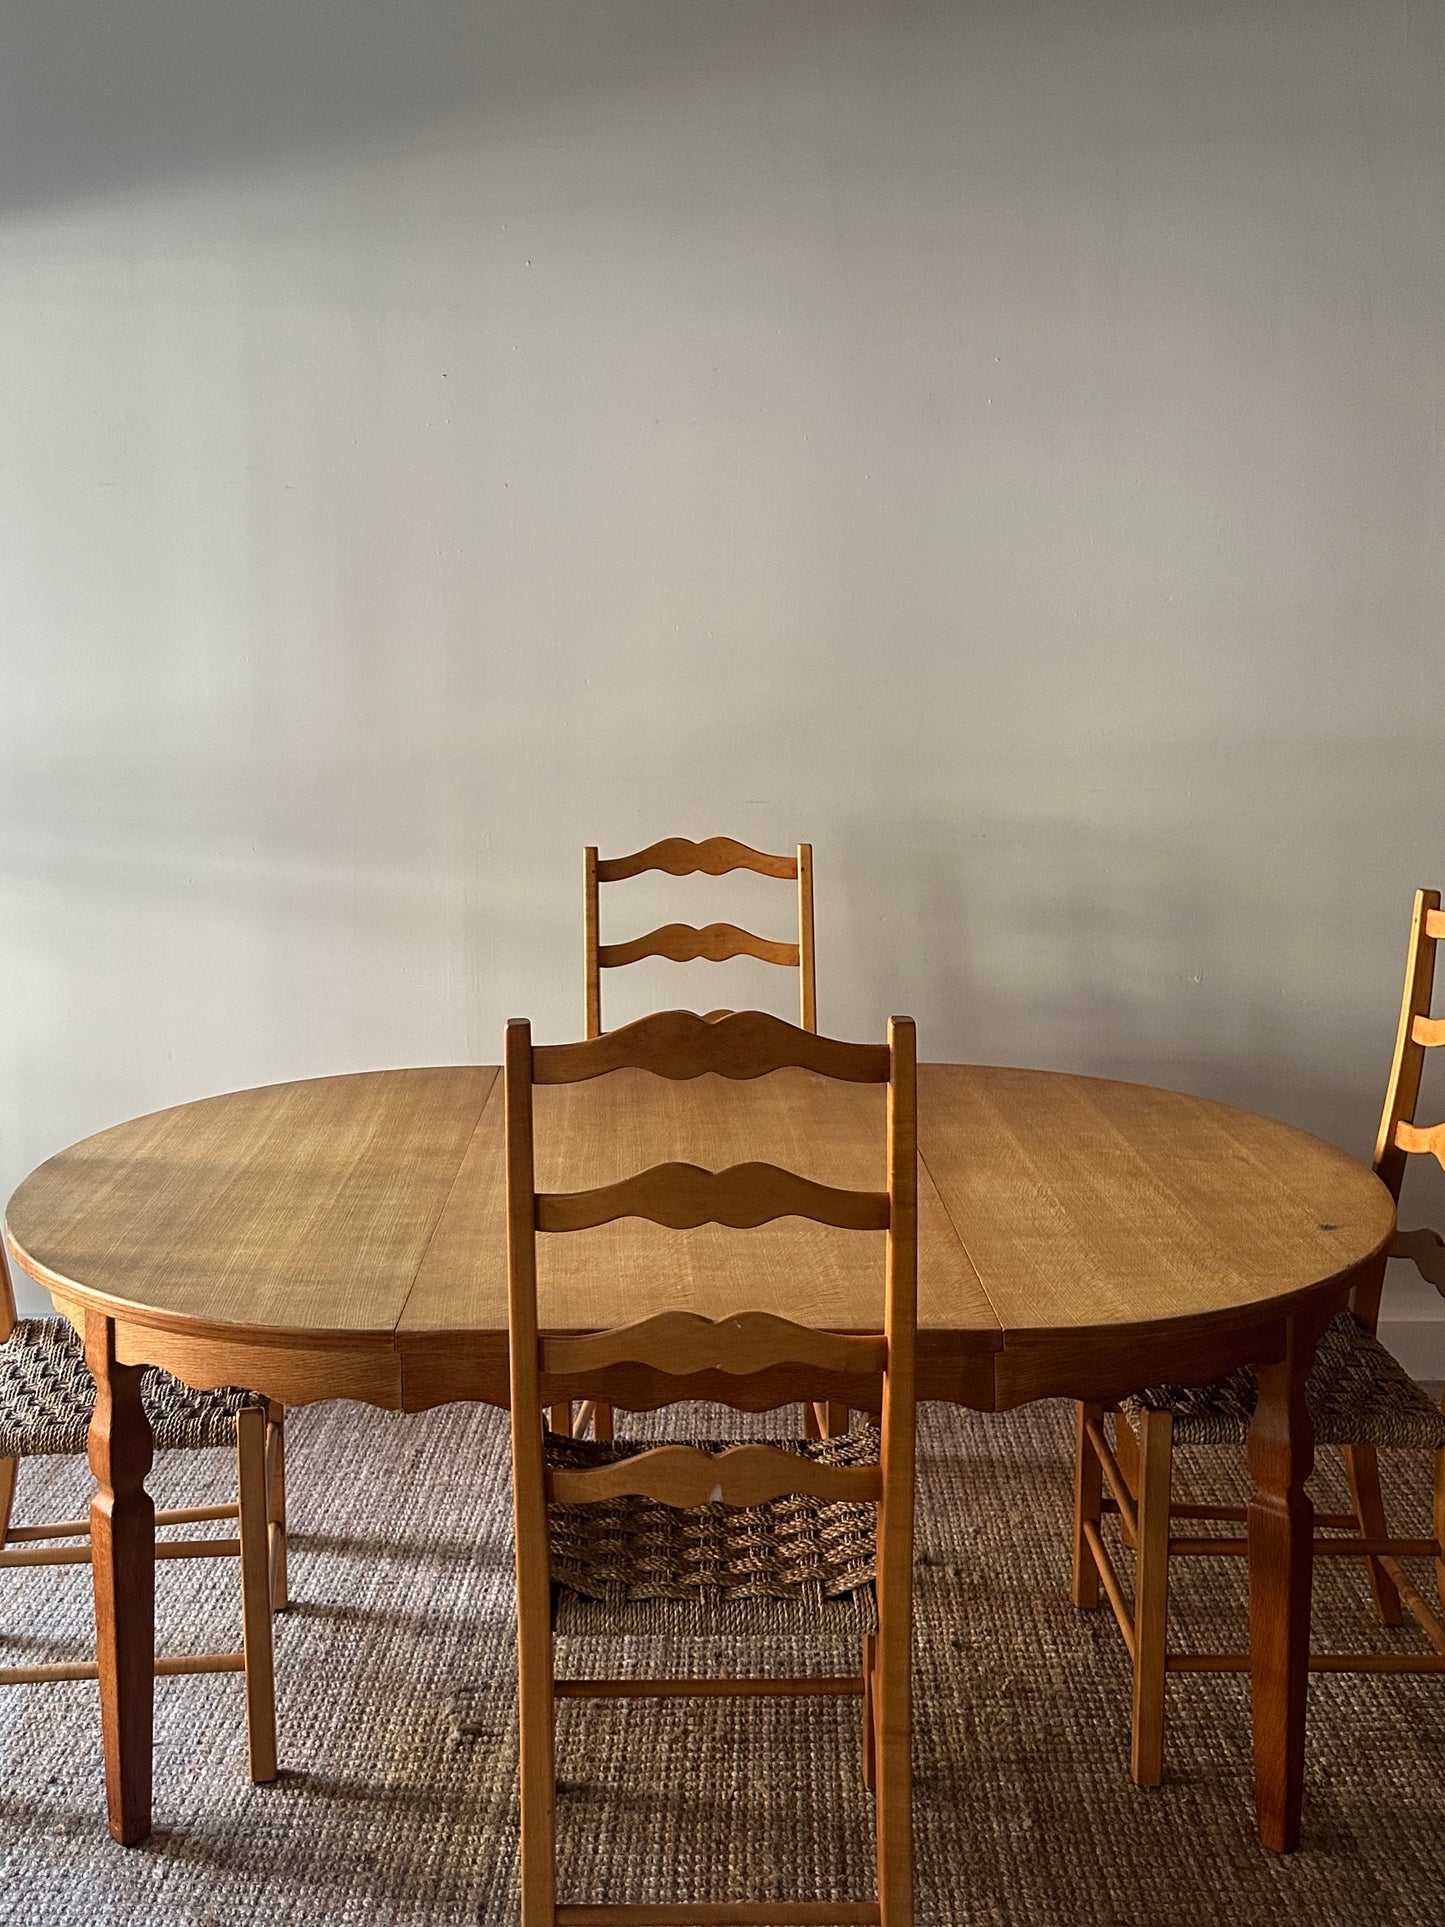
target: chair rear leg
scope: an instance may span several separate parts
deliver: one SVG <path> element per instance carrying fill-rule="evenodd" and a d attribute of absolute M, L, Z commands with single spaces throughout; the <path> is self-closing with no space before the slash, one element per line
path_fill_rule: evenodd
<path fill-rule="evenodd" d="M 284 1406 L 273 1402 L 267 1408 L 265 1433 L 266 1465 L 268 1485 L 267 1517 L 272 1611 L 281 1611 L 289 1605 L 286 1502 Z"/>
<path fill-rule="evenodd" d="M 874 1683 L 874 1670 L 876 1663 L 876 1635 L 868 1634 L 862 1638 L 861 1668 L 863 1683 L 862 1710 L 862 1752 L 861 1765 L 863 1784 L 870 1791 L 876 1791 L 877 1779 L 876 1714 Z"/>
<path fill-rule="evenodd" d="M 1375 1448 L 1361 1445 L 1342 1448 L 1353 1508 L 1361 1536 L 1368 1538 L 1385 1538 L 1388 1532 Z M 1373 1600 L 1379 1620 L 1388 1627 L 1403 1624 L 1404 1614 L 1398 1590 L 1379 1558 L 1368 1556 L 1366 1561 Z"/>
<path fill-rule="evenodd" d="M 20 1461 L 16 1458 L 0 1459 L 0 1550 L 6 1546 L 9 1530 Z"/>
<path fill-rule="evenodd" d="M 1131 1421 L 1125 1413 L 1115 1407 L 1113 1411 L 1115 1456 L 1127 1487 L 1137 1501 L 1142 1476 L 1140 1440 Z M 1136 1549 L 1134 1536 L 1126 1517 L 1120 1517 L 1121 1538 L 1128 1549 Z"/>
<path fill-rule="evenodd" d="M 520 1927 L 556 1927 L 555 1708 L 550 1600 L 539 1592 L 536 1598 L 518 1588 L 518 1685 L 520 1828 Z"/>
<path fill-rule="evenodd" d="M 1084 1609 L 1095 1609 L 1100 1603 L 1100 1580 L 1096 1562 L 1084 1529 L 1087 1523 L 1097 1528 L 1101 1522 L 1103 1477 L 1101 1465 L 1087 1431 L 1089 1421 L 1102 1424 L 1103 1406 L 1080 1403 L 1076 1407 L 1076 1426 L 1072 1590 L 1073 1604 Z"/>
<path fill-rule="evenodd" d="M 1131 1731 L 1131 1774 L 1137 1785 L 1154 1787 L 1162 1781 L 1165 1733 L 1167 1601 L 1172 1469 L 1172 1414 L 1149 1412 L 1141 1420 L 1139 1439 L 1138 1521 L 1134 1610 L 1134 1656 Z"/>
<path fill-rule="evenodd" d="M 257 1783 L 273 1780 L 277 1772 L 271 1576 L 266 1455 L 267 1414 L 257 1407 L 241 1411 L 237 1420 L 238 1498 L 243 1632 L 250 1778 Z"/>
<path fill-rule="evenodd" d="M 891 1669 L 881 1665 L 875 1682 L 876 1778 L 875 1805 L 877 1852 L 877 1880 L 881 1927 L 912 1927 L 911 1721 L 905 1709 L 910 1686 L 897 1667 Z M 899 1730 L 898 1699 L 905 1700 L 903 1731 Z"/>

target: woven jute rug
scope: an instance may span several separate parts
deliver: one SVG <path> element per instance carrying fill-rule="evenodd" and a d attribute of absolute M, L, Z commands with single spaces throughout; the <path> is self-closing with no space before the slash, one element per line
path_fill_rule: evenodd
<path fill-rule="evenodd" d="M 145 1847 L 125 1852 L 105 1836 L 96 1691 L 87 1683 L 6 1689 L 0 1807 L 0 1923 L 390 1924 L 512 1921 L 515 1916 L 515 1756 L 506 1434 L 501 1414 L 459 1406 L 409 1419 L 339 1404 L 292 1415 L 293 1608 L 277 1622 L 283 1778 L 268 1788 L 247 1783 L 240 1684 L 234 1676 L 175 1677 L 158 1683 L 156 1831 Z M 1069 1410 L 1050 1404 L 996 1419 L 933 1407 L 923 1415 L 919 1531 L 916 1792 L 919 1923 L 935 1924 L 1156 1923 L 1430 1923 L 1445 1917 L 1445 1679 L 1317 1677 L 1312 1685 L 1305 1844 L 1287 1861 L 1269 1857 L 1253 1842 L 1247 1697 L 1240 1679 L 1187 1677 L 1172 1684 L 1168 1783 L 1143 1793 L 1128 1782 L 1128 1671 L 1113 1624 L 1068 1603 Z M 569 1703 L 561 1713 L 559 1768 L 564 1893 L 582 1900 L 852 1895 L 869 1890 L 871 1805 L 859 1787 L 856 1706 L 760 1701 L 745 1705 Z M 16 1661 L 58 1658 L 85 1650 L 89 1589 L 84 1568 L 0 1574 L 0 1648 Z M 159 1572 L 163 1644 L 220 1649 L 235 1642 L 234 1564 L 169 1561 Z M 1243 1571 L 1231 1561 L 1192 1561 L 1176 1587 L 1189 1634 L 1212 1647 L 1243 1636 Z M 736 1646 L 681 1639 L 570 1642 L 567 1667 L 686 1669 L 740 1659 Z M 1370 1629 L 1362 1576 L 1331 1561 L 1320 1574 L 1317 1643 L 1410 1641 Z M 17 1517 L 53 1516 L 85 1501 L 84 1469 L 58 1460 L 23 1467 Z M 222 1496 L 230 1470 L 223 1454 L 168 1457 L 151 1482 L 161 1502 Z M 1425 1531 L 1428 1458 L 1402 1451 L 1388 1468 L 1403 1528 Z M 773 1635 L 743 1662 L 784 1670 L 846 1658 Z M 1196 1466 L 1227 1466 L 1232 1453 L 1182 1455 L 1185 1488 Z M 1320 1489 L 1341 1497 L 1332 1465 Z"/>

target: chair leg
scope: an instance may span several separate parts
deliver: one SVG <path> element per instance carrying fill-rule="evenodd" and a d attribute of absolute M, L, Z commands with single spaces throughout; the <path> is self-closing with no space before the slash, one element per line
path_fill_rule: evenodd
<path fill-rule="evenodd" d="M 1136 1784 L 1153 1787 L 1162 1781 L 1164 1756 L 1168 1571 L 1172 1471 L 1172 1414 L 1149 1412 L 1142 1417 L 1139 1438 L 1140 1475 L 1137 1489 L 1138 1523 L 1134 1609 L 1134 1655 L 1131 1734 L 1131 1773 Z"/>
<path fill-rule="evenodd" d="M 268 1480 L 267 1520 L 272 1611 L 281 1611 L 289 1605 L 287 1542 L 284 1407 L 273 1402 L 268 1405 L 265 1432 L 266 1467 Z"/>
<path fill-rule="evenodd" d="M 905 1628 L 892 1628 L 880 1621 L 874 1682 L 875 1766 L 875 1811 L 877 1854 L 877 1886 L 881 1927 L 912 1927 L 911 1667 Z"/>
<path fill-rule="evenodd" d="M 595 1407 L 593 1417 L 593 1438 L 598 1442 L 612 1442 L 615 1437 L 615 1412 L 612 1406 L 599 1403 Z"/>
<path fill-rule="evenodd" d="M 1114 1408 L 1114 1439 L 1115 1455 L 1127 1486 L 1137 1501 L 1142 1476 L 1139 1438 L 1132 1423 L 1124 1413 Z M 1130 1549 L 1135 1549 L 1135 1538 L 1126 1519 L 1121 1516 L 1120 1528 L 1123 1544 Z"/>
<path fill-rule="evenodd" d="M 1102 1516 L 1102 1468 L 1086 1429 L 1090 1421 L 1102 1424 L 1103 1406 L 1080 1403 L 1076 1407 L 1076 1430 L 1072 1588 L 1073 1604 L 1083 1609 L 1097 1608 L 1101 1598 L 1099 1571 L 1084 1530 L 1086 1523 L 1098 1527 Z"/>
<path fill-rule="evenodd" d="M 818 1407 L 810 1401 L 803 1405 L 803 1435 L 806 1440 L 815 1441 L 823 1438 L 823 1432 Z"/>
<path fill-rule="evenodd" d="M 16 1458 L 0 1459 L 0 1550 L 6 1545 L 9 1530 L 20 1461 Z"/>
<path fill-rule="evenodd" d="M 259 1783 L 273 1780 L 277 1772 L 271 1579 L 266 1454 L 267 1416 L 259 1407 L 242 1411 L 237 1419 L 238 1496 L 245 1685 L 251 1780 Z"/>
<path fill-rule="evenodd" d="M 570 1403 L 556 1404 L 548 1409 L 547 1425 L 553 1434 L 563 1437 L 572 1437 L 572 1407 Z"/>
<path fill-rule="evenodd" d="M 520 1766 L 520 1927 L 556 1927 L 555 1751 L 553 1669 L 553 1641 L 550 1619 L 550 1599 L 539 1592 L 535 1598 L 518 1590 L 518 1698 Z"/>
<path fill-rule="evenodd" d="M 870 1791 L 876 1791 L 877 1779 L 876 1714 L 874 1684 L 874 1670 L 876 1663 L 876 1635 L 866 1634 L 862 1641 L 861 1669 L 863 1682 L 861 1767 L 863 1784 Z"/>
<path fill-rule="evenodd" d="M 1342 1448 L 1353 1507 L 1361 1536 L 1376 1539 L 1388 1537 L 1388 1531 L 1375 1448 L 1361 1445 Z M 1404 1614 L 1398 1590 L 1380 1560 L 1368 1556 L 1366 1561 L 1374 1604 L 1380 1622 L 1390 1627 L 1402 1625 Z"/>

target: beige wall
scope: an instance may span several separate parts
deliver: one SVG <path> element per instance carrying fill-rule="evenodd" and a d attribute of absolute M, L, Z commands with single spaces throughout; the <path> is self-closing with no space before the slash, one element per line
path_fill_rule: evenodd
<path fill-rule="evenodd" d="M 857 1035 L 910 1008 L 928 1054 L 1060 1065 L 1160 1081 L 1259 1106 L 1366 1150 L 1389 1054 L 1410 890 L 1445 878 L 1441 821 L 1443 16 L 1366 1 L 931 4 L 485 4 L 32 4 L 5 8 L 0 107 L 0 624 L 6 733 L 0 1191 L 58 1145 L 124 1116 L 225 1086 L 382 1063 L 495 1056 L 503 1018 L 527 1010 L 551 1036 L 578 1027 L 578 851 L 683 831 L 818 845 L 824 1022 Z M 1421 1291 L 1398 1320 L 1445 1312 Z"/>

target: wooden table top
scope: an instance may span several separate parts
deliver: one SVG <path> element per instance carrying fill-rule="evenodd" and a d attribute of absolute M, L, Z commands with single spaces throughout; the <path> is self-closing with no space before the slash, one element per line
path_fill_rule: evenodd
<path fill-rule="evenodd" d="M 118 1357 L 165 1365 L 195 1384 L 244 1382 L 289 1403 L 340 1395 L 413 1410 L 459 1396 L 506 1402 L 506 1294 L 501 1078 L 493 1066 L 372 1072 L 265 1087 L 186 1104 L 97 1133 L 38 1167 L 9 1202 L 5 1242 L 16 1262 L 76 1318 L 87 1307 L 116 1318 Z M 1048 1072 L 927 1064 L 919 1068 L 920 1212 L 919 1392 L 989 1409 L 1052 1393 L 1107 1397 L 1162 1376 L 1201 1381 L 1243 1360 L 1277 1357 L 1291 1300 L 1346 1285 L 1380 1259 L 1395 1221 L 1389 1194 L 1364 1166 L 1319 1139 L 1253 1113 L 1150 1087 Z M 669 1158 L 713 1166 L 764 1158 L 836 1186 L 883 1186 L 883 1091 L 788 1071 L 749 1084 L 708 1077 L 682 1084 L 625 1071 L 584 1085 L 537 1089 L 538 1188 L 584 1188 Z M 787 1220 L 742 1233 L 711 1227 L 683 1234 L 631 1221 L 542 1244 L 541 1315 L 551 1329 L 595 1329 L 680 1304 L 713 1315 L 757 1306 L 832 1329 L 871 1329 L 881 1320 L 883 1239 Z"/>

